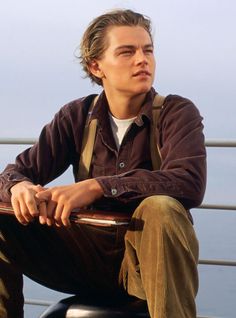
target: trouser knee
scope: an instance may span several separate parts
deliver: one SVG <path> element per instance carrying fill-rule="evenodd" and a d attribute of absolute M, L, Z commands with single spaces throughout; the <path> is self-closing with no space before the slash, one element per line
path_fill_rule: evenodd
<path fill-rule="evenodd" d="M 169 196 L 161 195 L 154 195 L 156 196 L 151 196 L 143 200 L 135 211 L 133 217 L 138 219 L 142 219 L 146 222 L 152 222 L 165 225 L 167 225 L 179 216 L 181 217 L 187 217 L 187 212 L 179 201 Z"/>

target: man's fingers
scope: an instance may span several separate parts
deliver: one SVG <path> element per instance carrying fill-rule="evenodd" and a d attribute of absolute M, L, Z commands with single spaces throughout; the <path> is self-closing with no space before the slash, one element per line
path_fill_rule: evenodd
<path fill-rule="evenodd" d="M 70 226 L 71 224 L 69 217 L 70 216 L 70 212 L 68 211 L 62 213 L 62 217 L 61 217 L 63 225 L 66 226 Z"/>
<path fill-rule="evenodd" d="M 55 211 L 57 204 L 55 201 L 49 201 L 46 208 L 47 208 L 47 225 L 49 225 L 49 226 L 54 224 L 55 222 L 54 217 Z"/>
<path fill-rule="evenodd" d="M 63 206 L 63 207 L 60 218 L 61 219 L 61 223 L 65 226 L 70 226 L 71 224 L 69 218 L 69 217 L 71 213 L 72 212 L 65 207 L 67 206 Z"/>
<path fill-rule="evenodd" d="M 66 196 L 64 192 L 66 187 L 54 187 L 56 188 L 43 189 L 43 190 L 36 193 L 35 196 L 36 199 L 39 203 L 45 201 L 47 202 L 46 209 L 46 213 L 45 211 L 45 207 L 42 208 L 42 212 L 39 214 L 41 215 L 40 219 L 40 223 L 45 224 L 45 215 L 47 214 L 46 222 L 48 226 L 49 225 L 55 224 L 58 226 L 69 226 L 70 224 L 69 216 L 71 211 L 68 207 L 71 204 L 67 204 L 68 199 L 68 195 Z"/>
<path fill-rule="evenodd" d="M 57 226 L 62 226 L 63 224 L 61 217 L 63 209 L 63 205 L 62 205 L 58 203 L 55 209 L 54 215 L 54 219 L 56 223 Z"/>
<path fill-rule="evenodd" d="M 42 224 L 47 224 L 47 207 L 46 202 L 40 202 L 38 206 L 39 212 L 39 222 Z"/>
<path fill-rule="evenodd" d="M 35 195 L 36 200 L 39 202 L 38 204 L 40 212 L 39 221 L 42 224 L 46 224 L 49 226 L 53 225 L 54 224 L 54 220 L 53 217 L 55 208 L 55 204 L 52 200 L 51 202 L 51 192 L 44 188 L 40 185 L 38 185 L 36 186 L 38 191 Z"/>
<path fill-rule="evenodd" d="M 26 204 L 26 209 L 31 216 L 33 217 L 37 217 L 39 214 L 39 212 L 36 201 L 34 197 L 34 196 L 33 197 L 31 193 L 30 193 L 24 202 L 25 206 Z"/>
<path fill-rule="evenodd" d="M 14 210 L 14 213 L 18 221 L 22 224 L 26 225 L 27 223 L 21 214 L 20 205 L 18 201 L 19 200 L 12 199 L 11 202 L 12 206 Z"/>
<path fill-rule="evenodd" d="M 32 217 L 30 215 L 25 204 L 24 205 L 24 201 L 12 200 L 12 204 L 14 211 L 15 215 L 17 219 L 21 224 L 26 225 L 30 222 Z"/>
<path fill-rule="evenodd" d="M 25 220 L 29 223 L 29 222 L 33 221 L 34 217 L 39 214 L 36 212 L 37 208 L 35 204 L 35 208 L 33 207 L 34 205 L 31 200 L 29 203 L 22 200 L 19 201 L 20 205 L 20 210 L 21 214 Z"/>

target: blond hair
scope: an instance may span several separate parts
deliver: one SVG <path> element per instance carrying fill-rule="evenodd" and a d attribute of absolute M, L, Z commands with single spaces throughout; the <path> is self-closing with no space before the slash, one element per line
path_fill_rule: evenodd
<path fill-rule="evenodd" d="M 109 27 L 114 26 L 141 26 L 147 31 L 152 41 L 151 28 L 151 23 L 150 19 L 139 13 L 137 13 L 131 10 L 119 10 L 114 10 L 97 17 L 91 22 L 86 30 L 83 35 L 80 45 L 80 54 L 78 57 L 83 68 L 86 74 L 91 80 L 99 85 L 102 85 L 102 80 L 93 75 L 90 71 L 89 67 L 94 60 L 101 58 L 104 52 L 107 48 L 108 44 L 106 40 L 106 34 Z"/>

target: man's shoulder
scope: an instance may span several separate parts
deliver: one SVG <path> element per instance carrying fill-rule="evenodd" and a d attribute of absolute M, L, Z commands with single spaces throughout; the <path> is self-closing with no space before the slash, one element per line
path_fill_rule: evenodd
<path fill-rule="evenodd" d="M 180 95 L 174 94 L 168 94 L 167 96 L 166 94 L 165 102 L 169 104 L 180 104 L 178 105 L 186 104 L 193 105 L 194 103 L 188 98 Z"/>
<path fill-rule="evenodd" d="M 83 121 L 85 117 L 86 118 L 88 111 L 89 107 L 91 104 L 96 94 L 93 94 L 75 99 L 63 105 L 58 111 L 55 115 L 56 118 L 57 116 L 60 120 L 63 119 L 70 122 Z"/>
<path fill-rule="evenodd" d="M 188 105 L 195 106 L 195 105 L 189 98 L 176 94 L 166 94 L 162 92 L 156 91 L 154 87 L 153 86 L 150 92 L 152 95 L 153 100 L 156 95 L 157 94 L 164 98 L 164 101 L 163 106 L 170 108 L 176 106 L 176 107 L 180 107 Z"/>
<path fill-rule="evenodd" d="M 194 110 L 198 111 L 198 110 L 194 102 L 188 98 L 180 95 L 174 94 L 173 94 L 166 95 L 166 96 L 164 104 L 164 108 L 169 111 L 173 111 L 183 109 Z"/>
<path fill-rule="evenodd" d="M 63 106 L 61 108 L 62 111 L 67 112 L 72 112 L 76 110 L 76 111 L 80 109 L 85 109 L 83 108 L 89 107 L 90 104 L 93 100 L 95 98 L 96 94 L 89 94 L 91 95 L 84 96 L 73 100 L 67 103 Z"/>
<path fill-rule="evenodd" d="M 188 116 L 192 117 L 193 116 L 199 116 L 199 111 L 194 102 L 188 98 L 175 94 L 168 94 L 170 95 L 166 95 L 165 101 L 163 107 L 162 113 L 162 117 L 171 116 L 175 117 L 176 116 L 186 117 Z"/>

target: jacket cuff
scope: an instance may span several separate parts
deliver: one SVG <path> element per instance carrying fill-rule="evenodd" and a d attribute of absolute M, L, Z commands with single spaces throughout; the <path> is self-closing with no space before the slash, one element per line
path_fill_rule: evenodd
<path fill-rule="evenodd" d="M 96 179 L 102 188 L 104 193 L 104 197 L 110 198 L 114 198 L 114 199 L 119 197 L 126 192 L 125 188 L 120 183 L 120 178 L 116 176 L 107 176 L 105 177 L 97 177 Z"/>

